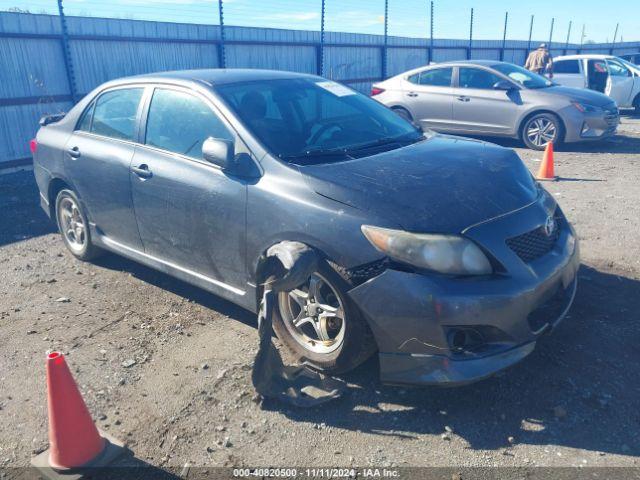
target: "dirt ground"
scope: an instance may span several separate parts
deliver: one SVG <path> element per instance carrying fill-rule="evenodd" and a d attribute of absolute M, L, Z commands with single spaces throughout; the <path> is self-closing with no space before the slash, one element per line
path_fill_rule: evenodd
<path fill-rule="evenodd" d="M 154 467 L 154 477 L 169 469 L 184 473 L 183 466 L 413 467 L 548 467 L 640 466 L 640 118 L 624 117 L 618 136 L 604 143 L 565 147 L 556 153 L 556 171 L 562 181 L 544 184 L 555 195 L 580 235 L 583 261 L 577 297 L 569 316 L 552 335 L 542 339 L 534 353 L 519 365 L 486 381 L 456 389 L 390 387 L 379 384 L 376 358 L 344 377 L 350 383 L 347 397 L 319 409 L 299 410 L 271 402 L 256 404 L 249 377 L 257 343 L 256 318 L 236 306 L 172 278 L 110 254 L 93 264 L 74 261 L 40 207 L 31 171 L 0 175 L 0 468 L 0 476 L 16 476 L 9 467 L 27 466 L 32 456 L 48 447 L 44 355 L 49 349 L 63 350 L 99 427 L 126 441 L 141 464 Z M 514 143 L 500 142 L 516 148 L 530 169 L 538 169 L 541 153 L 524 150 Z M 498 469 L 488 477 L 500 477 Z"/>

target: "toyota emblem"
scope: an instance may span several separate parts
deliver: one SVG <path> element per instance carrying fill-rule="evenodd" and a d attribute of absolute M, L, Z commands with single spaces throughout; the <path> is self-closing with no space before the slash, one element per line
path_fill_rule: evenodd
<path fill-rule="evenodd" d="M 549 216 L 546 220 L 544 227 L 545 234 L 549 237 L 551 237 L 554 233 L 556 228 L 556 224 L 555 220 L 553 216 Z"/>

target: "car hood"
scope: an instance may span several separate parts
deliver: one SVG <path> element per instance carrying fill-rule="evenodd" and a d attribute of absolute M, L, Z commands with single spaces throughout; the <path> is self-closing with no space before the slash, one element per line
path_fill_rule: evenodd
<path fill-rule="evenodd" d="M 614 102 L 611 98 L 599 92 L 587 89 L 569 87 L 557 85 L 537 90 L 538 91 L 547 94 L 561 96 L 565 97 L 570 100 L 573 101 L 583 102 L 590 105 L 602 107 L 609 105 Z"/>
<path fill-rule="evenodd" d="M 458 233 L 468 227 L 526 206 L 537 198 L 537 189 L 530 173 L 517 155 L 511 150 L 483 142 L 447 136 L 436 135 L 428 139 L 406 147 L 362 158 L 336 163 L 301 166 L 301 171 L 311 189 L 324 196 L 362 210 L 370 211 L 381 219 L 415 232 Z"/>

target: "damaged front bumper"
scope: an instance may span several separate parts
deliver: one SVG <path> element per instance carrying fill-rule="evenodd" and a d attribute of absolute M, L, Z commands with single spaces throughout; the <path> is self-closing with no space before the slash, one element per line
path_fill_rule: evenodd
<path fill-rule="evenodd" d="M 491 251 L 508 269 L 501 274 L 484 277 L 455 278 L 446 276 L 397 270 L 391 268 L 351 290 L 349 294 L 366 318 L 378 343 L 381 375 L 381 380 L 386 383 L 454 386 L 478 381 L 518 362 L 532 352 L 539 337 L 553 328 L 567 313 L 575 296 L 579 263 L 579 248 L 572 229 L 566 221 L 553 250 L 528 264 L 510 253 L 503 240 L 496 240 L 495 231 L 509 232 L 510 225 L 535 225 L 541 221 L 534 205 L 516 214 L 515 224 L 507 217 L 476 228 L 466 234 Z M 461 331 L 464 338 L 474 338 L 468 345 L 456 343 Z"/>

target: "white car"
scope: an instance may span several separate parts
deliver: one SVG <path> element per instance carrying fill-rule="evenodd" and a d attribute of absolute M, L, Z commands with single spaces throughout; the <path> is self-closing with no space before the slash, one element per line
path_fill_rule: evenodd
<path fill-rule="evenodd" d="M 636 112 L 640 113 L 640 67 L 621 58 L 610 55 L 592 54 L 584 54 L 554 57 L 553 80 L 557 83 L 571 87 L 592 89 L 603 93 L 614 99 L 620 108 L 635 108 Z"/>

